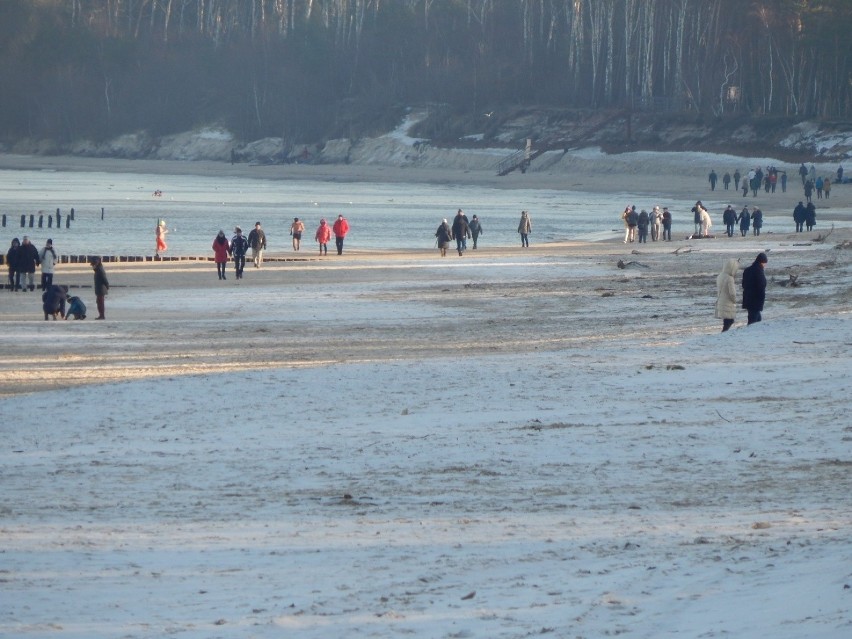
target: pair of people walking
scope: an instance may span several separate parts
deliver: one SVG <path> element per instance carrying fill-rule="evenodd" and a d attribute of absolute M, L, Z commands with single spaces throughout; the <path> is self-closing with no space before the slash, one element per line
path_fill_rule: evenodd
<path fill-rule="evenodd" d="M 752 265 L 743 270 L 742 283 L 743 293 L 741 306 L 748 312 L 748 325 L 760 322 L 762 318 L 761 314 L 765 303 L 766 280 L 764 269 L 768 261 L 766 254 L 762 252 L 757 255 Z M 737 308 L 736 295 L 736 277 L 738 269 L 738 263 L 736 259 L 730 259 L 725 262 L 721 273 L 717 278 L 717 298 L 715 310 L 715 317 L 723 320 L 722 332 L 728 331 L 734 322 Z"/>

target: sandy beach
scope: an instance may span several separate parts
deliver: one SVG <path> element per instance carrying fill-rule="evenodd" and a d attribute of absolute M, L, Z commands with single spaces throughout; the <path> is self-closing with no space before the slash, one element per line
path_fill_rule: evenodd
<path fill-rule="evenodd" d="M 619 239 L 473 250 L 441 259 L 437 250 L 346 250 L 343 256 L 272 252 L 279 260 L 222 282 L 209 262 L 108 263 L 107 320 L 95 321 L 91 268 L 84 264 L 60 264 L 56 277 L 87 301 L 91 315 L 84 321 L 43 321 L 40 294 L 0 292 L 0 408 L 4 425 L 0 634 L 12 637 L 278 637 L 396 637 L 402 634 L 441 637 L 743 636 L 840 638 L 849 634 L 852 507 L 849 497 L 849 380 L 852 231 L 822 221 L 852 217 L 852 187 L 836 187 L 816 232 L 626 244 Z M 726 335 L 713 315 L 717 275 L 727 257 L 748 266 L 760 250 L 768 253 L 765 321 L 746 329 L 744 310 Z M 144 171 L 234 171 L 302 174 L 326 180 L 452 180 L 460 175 L 370 167 L 260 167 L 146 162 Z M 47 157 L 41 165 L 52 170 L 130 170 L 136 163 Z M 669 188 L 670 179 L 636 170 L 619 185 L 640 195 Z M 564 188 L 564 175 L 528 175 L 551 188 Z M 464 181 L 500 182 L 488 172 L 464 173 Z M 597 166 L 575 179 L 600 185 Z M 676 189 L 707 196 L 701 183 Z M 23 162 L 0 157 L 0 167 Z"/>

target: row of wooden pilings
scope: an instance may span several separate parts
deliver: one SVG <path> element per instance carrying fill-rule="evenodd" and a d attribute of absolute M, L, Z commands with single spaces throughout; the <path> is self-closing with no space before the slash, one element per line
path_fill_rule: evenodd
<path fill-rule="evenodd" d="M 36 214 L 22 214 L 20 217 L 20 228 L 44 228 L 45 215 L 40 212 L 36 218 Z M 55 218 L 55 227 L 58 229 L 62 227 L 62 223 L 63 217 L 59 208 L 57 208 L 55 216 L 49 214 L 46 216 L 47 228 L 53 228 Z M 65 228 L 69 230 L 71 222 L 75 219 L 75 211 L 72 207 L 69 213 L 64 216 L 65 222 Z M 7 214 L 0 215 L 0 225 L 4 228 L 7 226 Z M 8 220 L 10 224 L 12 220 Z"/>

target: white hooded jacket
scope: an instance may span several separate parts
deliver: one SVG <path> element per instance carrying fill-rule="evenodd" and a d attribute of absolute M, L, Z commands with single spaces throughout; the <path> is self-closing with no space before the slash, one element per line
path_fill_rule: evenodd
<path fill-rule="evenodd" d="M 721 272 L 717 279 L 717 286 L 718 292 L 715 310 L 715 317 L 721 319 L 735 319 L 737 307 L 736 298 L 736 276 L 738 268 L 738 262 L 734 259 L 728 259 L 725 263 Z"/>

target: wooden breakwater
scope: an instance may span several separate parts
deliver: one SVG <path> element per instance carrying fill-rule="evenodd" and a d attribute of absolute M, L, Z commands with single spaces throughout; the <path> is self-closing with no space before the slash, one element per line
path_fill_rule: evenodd
<path fill-rule="evenodd" d="M 141 262 L 160 263 L 185 262 L 213 262 L 215 258 L 211 256 L 155 256 L 147 255 L 143 256 L 137 255 L 95 255 L 91 254 L 81 255 L 73 255 L 63 254 L 57 257 L 57 263 L 66 264 L 89 264 L 93 258 L 100 258 L 103 263 L 137 263 Z M 319 258 L 319 256 L 311 257 L 280 257 L 264 255 L 263 262 L 268 263 L 299 262 L 311 261 Z M 0 265 L 6 264 L 6 254 L 0 254 Z M 247 266 L 252 262 L 247 259 Z"/>

